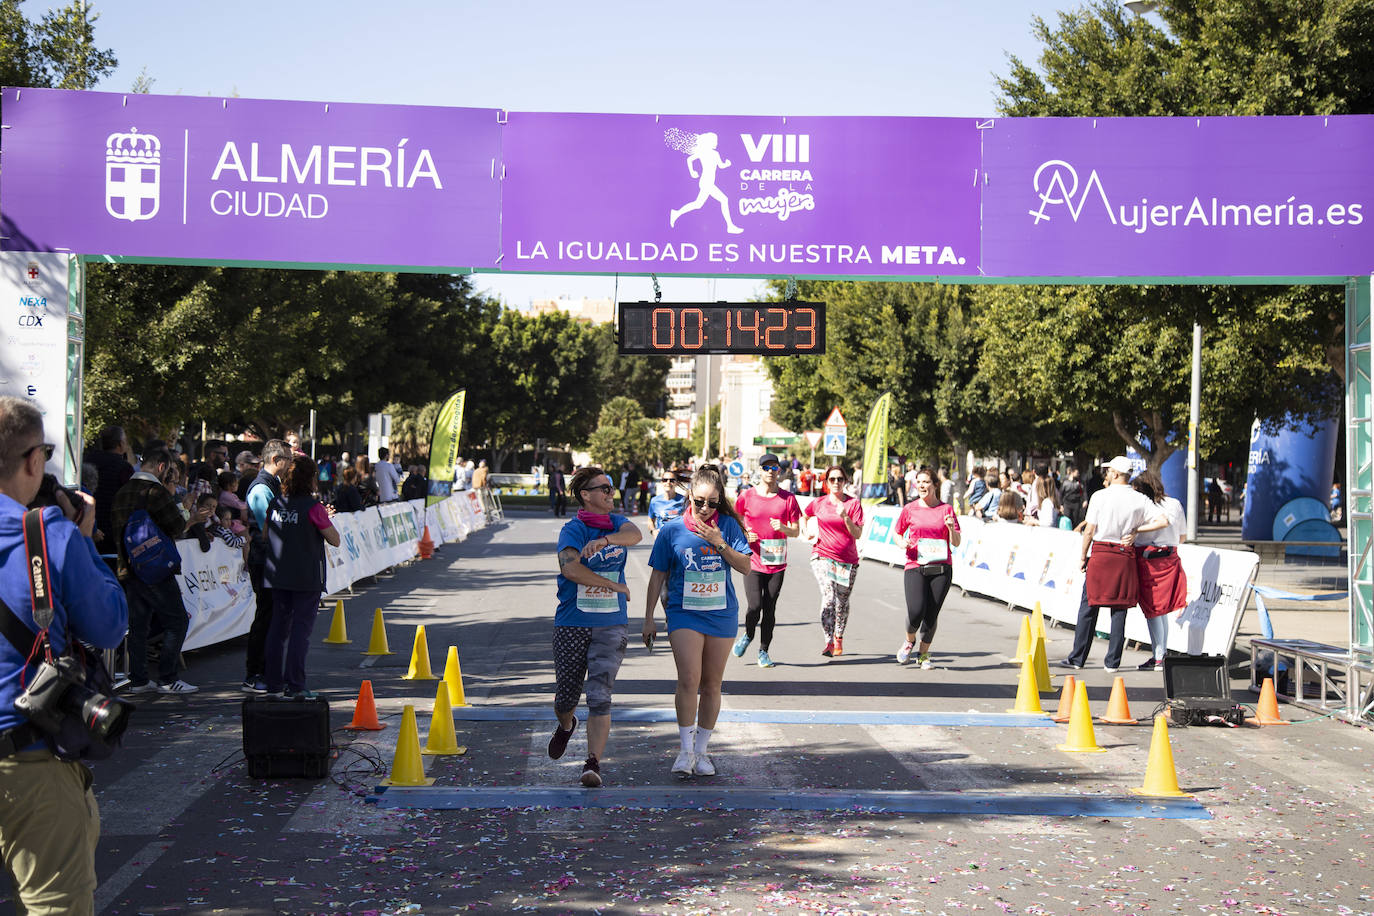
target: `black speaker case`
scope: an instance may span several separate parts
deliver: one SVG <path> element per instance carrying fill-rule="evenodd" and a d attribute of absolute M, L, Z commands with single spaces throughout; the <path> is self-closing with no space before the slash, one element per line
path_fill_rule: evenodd
<path fill-rule="evenodd" d="M 331 746 L 329 704 L 324 698 L 306 699 L 281 699 L 249 696 L 242 701 L 243 750 L 250 777 L 258 779 L 281 778 L 297 778 L 320 779 L 329 775 Z"/>

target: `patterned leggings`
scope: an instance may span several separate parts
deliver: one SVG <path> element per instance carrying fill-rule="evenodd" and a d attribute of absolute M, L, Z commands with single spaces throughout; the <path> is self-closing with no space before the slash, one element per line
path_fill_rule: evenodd
<path fill-rule="evenodd" d="M 857 575 L 858 563 L 851 566 L 848 584 L 839 583 L 830 578 L 830 571 L 833 561 L 814 555 L 810 559 L 812 571 L 818 583 L 821 595 L 820 619 L 823 630 L 828 638 L 843 637 L 849 617 L 849 600 Z"/>

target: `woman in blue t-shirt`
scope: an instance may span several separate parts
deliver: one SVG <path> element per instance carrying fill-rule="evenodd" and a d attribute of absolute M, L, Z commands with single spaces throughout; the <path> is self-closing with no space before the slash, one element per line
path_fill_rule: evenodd
<path fill-rule="evenodd" d="M 585 687 L 589 716 L 587 724 L 588 754 L 580 780 L 585 787 L 601 786 L 600 760 L 609 736 L 612 689 L 627 647 L 627 587 L 624 572 L 629 547 L 643 539 L 639 528 L 620 514 L 611 514 L 615 491 L 608 476 L 598 467 L 584 467 L 573 476 L 570 489 L 581 510 L 561 529 L 557 550 L 560 571 L 557 580 L 558 603 L 553 634 L 556 680 L 554 710 L 559 722 L 547 746 L 550 759 L 561 758 L 577 725 L 575 712 Z"/>
<path fill-rule="evenodd" d="M 729 570 L 748 574 L 752 555 L 741 521 L 726 495 L 726 487 L 718 469 L 709 465 L 698 470 L 691 480 L 689 505 L 681 518 L 670 520 L 659 530 L 650 557 L 651 574 L 648 586 L 642 635 L 646 646 L 652 648 L 656 630 L 654 615 L 663 585 L 667 585 L 666 624 L 677 670 L 675 704 L 682 748 L 671 771 L 682 777 L 715 775 L 715 768 L 706 750 L 720 710 L 722 678 L 731 646 L 738 629 L 738 604 Z"/>

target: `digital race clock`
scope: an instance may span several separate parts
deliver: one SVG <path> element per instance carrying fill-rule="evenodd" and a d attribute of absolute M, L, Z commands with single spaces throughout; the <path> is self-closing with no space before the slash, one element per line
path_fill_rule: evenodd
<path fill-rule="evenodd" d="M 622 303 L 619 307 L 619 353 L 636 355 L 659 354 L 737 354 L 782 355 L 822 354 L 825 350 L 825 322 L 824 303 L 790 301 L 781 303 Z"/>

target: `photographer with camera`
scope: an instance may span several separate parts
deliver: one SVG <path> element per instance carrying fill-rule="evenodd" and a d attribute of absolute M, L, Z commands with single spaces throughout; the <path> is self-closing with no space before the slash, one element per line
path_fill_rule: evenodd
<path fill-rule="evenodd" d="M 122 590 L 90 540 L 95 522 L 93 501 L 82 495 L 83 511 L 79 528 L 52 508 L 42 513 L 47 575 L 36 580 L 25 541 L 24 508 L 37 495 L 52 446 L 43 443 L 42 417 L 30 403 L 14 397 L 0 397 L 0 597 L 9 612 L 0 611 L 6 637 L 0 640 L 0 853 L 15 882 L 19 911 L 92 914 L 97 881 L 94 857 L 100 826 L 90 770 L 80 762 L 56 757 L 39 725 L 16 707 L 15 702 L 38 685 L 42 672 L 54 670 L 42 651 L 20 651 L 12 642 L 19 639 L 27 647 L 40 641 L 34 610 L 39 600 L 52 605 L 47 637 L 53 654 L 62 663 L 75 638 L 101 649 L 117 646 L 127 627 L 127 608 Z M 51 585 L 51 590 L 35 594 L 37 580 Z"/>

